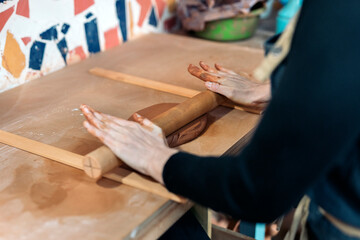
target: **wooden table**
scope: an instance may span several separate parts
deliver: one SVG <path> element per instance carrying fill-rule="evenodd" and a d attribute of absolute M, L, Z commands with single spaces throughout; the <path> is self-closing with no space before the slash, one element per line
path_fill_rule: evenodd
<path fill-rule="evenodd" d="M 85 103 L 104 112 L 127 119 L 133 112 L 153 104 L 165 102 L 183 102 L 185 98 L 105 79 L 88 74 L 89 69 L 97 66 L 158 81 L 166 82 L 198 90 L 204 90 L 203 83 L 186 72 L 189 63 L 197 63 L 200 59 L 210 63 L 217 62 L 235 70 L 241 70 L 249 72 L 254 69 L 262 58 L 262 51 L 253 49 L 164 34 L 155 34 L 145 36 L 103 53 L 95 55 L 84 61 L 0 94 L 0 129 L 84 155 L 102 145 L 99 141 L 86 132 L 82 125 L 84 118 L 79 110 L 79 104 Z M 153 239 L 159 236 L 191 207 L 192 203 L 178 204 L 161 197 L 105 179 L 96 182 L 88 177 L 81 171 L 17 149 L 0 144 L 0 239 L 129 239 L 133 237 Z M 179 148 L 183 150 L 202 155 L 222 155 L 253 128 L 258 119 L 257 115 L 223 107 L 219 107 L 210 113 L 210 124 L 206 132 L 196 140 Z"/>

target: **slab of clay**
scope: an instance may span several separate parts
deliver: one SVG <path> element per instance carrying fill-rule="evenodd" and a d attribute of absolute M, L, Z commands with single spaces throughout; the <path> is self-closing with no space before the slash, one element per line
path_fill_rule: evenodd
<path fill-rule="evenodd" d="M 199 136 L 204 130 L 207 124 L 207 114 L 202 116 L 189 123 L 175 132 L 167 136 L 167 140 L 169 147 L 174 147 L 179 146 L 192 140 Z M 177 103 L 159 103 L 161 104 L 156 104 L 138 111 L 137 113 L 151 120 L 160 114 L 177 105 Z M 131 116 L 128 120 L 134 120 Z"/>

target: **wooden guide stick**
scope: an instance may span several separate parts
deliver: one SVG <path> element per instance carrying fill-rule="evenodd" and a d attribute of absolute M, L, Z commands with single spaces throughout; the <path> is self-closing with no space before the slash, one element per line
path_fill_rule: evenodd
<path fill-rule="evenodd" d="M 195 90 L 174 85 L 147 79 L 123 73 L 105 69 L 96 67 L 89 70 L 90 73 L 97 76 L 107 78 L 113 80 L 138 86 L 152 89 L 181 96 L 184 97 L 191 98 L 200 93 L 200 91 Z M 224 101 L 221 105 L 226 107 L 233 108 L 238 110 L 245 111 L 257 114 L 261 114 L 263 110 L 254 108 L 249 108 L 245 106 L 238 106 L 233 103 Z"/>
<path fill-rule="evenodd" d="M 7 145 L 12 146 L 25 151 L 56 161 L 75 168 L 82 169 L 83 163 L 83 156 L 78 154 L 73 153 L 59 148 L 30 139 L 17 135 L 1 130 L 0 131 L 0 142 Z"/>
<path fill-rule="evenodd" d="M 12 146 L 17 148 L 67 165 L 75 168 L 83 170 L 83 162 L 87 155 L 84 156 L 49 145 L 17 135 L 1 130 L 0 131 L 0 142 L 7 145 Z M 186 201 L 186 199 L 169 192 L 164 186 L 159 183 L 153 181 L 146 177 L 134 172 L 124 169 L 120 168 L 116 168 L 111 171 L 103 175 L 103 177 L 137 188 L 142 190 L 147 191 L 172 200 L 181 203 Z"/>

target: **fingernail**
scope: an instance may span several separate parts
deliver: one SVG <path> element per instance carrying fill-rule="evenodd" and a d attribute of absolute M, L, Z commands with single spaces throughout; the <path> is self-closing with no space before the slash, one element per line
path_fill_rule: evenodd
<path fill-rule="evenodd" d="M 90 112 L 88 108 L 87 107 L 83 107 L 80 109 L 84 112 L 89 113 Z"/>
<path fill-rule="evenodd" d="M 135 113 L 137 118 L 140 119 L 145 119 L 145 117 L 137 113 Z"/>
<path fill-rule="evenodd" d="M 144 119 L 144 117 L 137 113 L 134 113 L 134 118 L 137 122 L 141 123 Z"/>

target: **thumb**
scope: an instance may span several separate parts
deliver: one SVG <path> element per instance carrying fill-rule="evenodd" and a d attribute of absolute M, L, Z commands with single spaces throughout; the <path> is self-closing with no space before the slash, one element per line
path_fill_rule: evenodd
<path fill-rule="evenodd" d="M 210 82 L 205 82 L 205 84 L 206 88 L 212 91 L 223 95 L 230 99 L 233 97 L 233 92 L 234 92 L 233 88 L 222 85 L 218 83 Z"/>
<path fill-rule="evenodd" d="M 144 117 L 137 113 L 134 113 L 133 116 L 134 120 L 140 124 L 143 127 L 147 130 L 155 134 L 163 136 L 163 133 L 161 128 L 148 119 Z"/>

